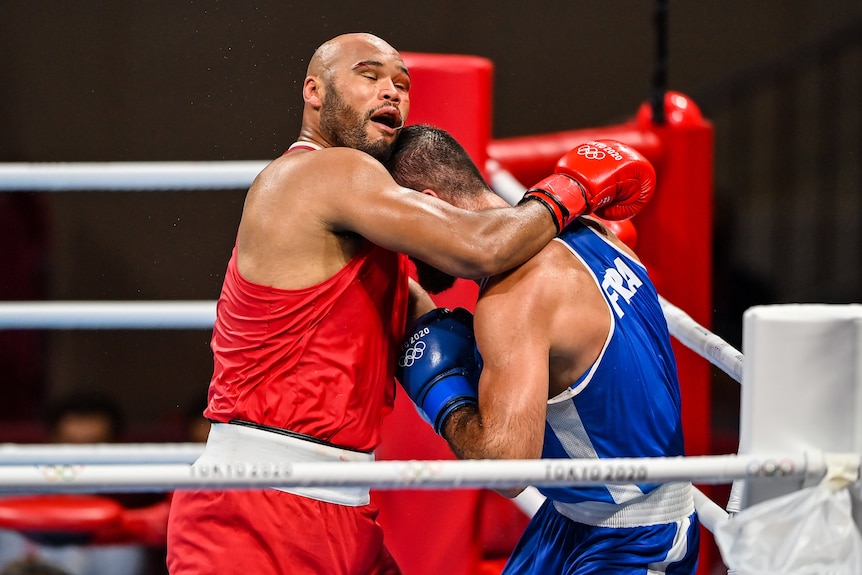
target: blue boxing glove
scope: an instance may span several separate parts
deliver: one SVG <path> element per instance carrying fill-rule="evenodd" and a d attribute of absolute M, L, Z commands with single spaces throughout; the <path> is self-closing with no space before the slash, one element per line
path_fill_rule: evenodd
<path fill-rule="evenodd" d="M 439 434 L 446 419 L 455 409 L 467 404 L 478 405 L 478 381 L 481 370 L 473 329 L 473 315 L 462 307 L 451 311 L 445 308 L 437 308 L 419 318 L 412 333 L 404 342 L 399 359 L 396 376 L 420 412 Z"/>

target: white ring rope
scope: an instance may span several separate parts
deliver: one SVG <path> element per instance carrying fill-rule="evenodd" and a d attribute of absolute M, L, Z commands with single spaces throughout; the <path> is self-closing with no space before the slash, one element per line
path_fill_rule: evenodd
<path fill-rule="evenodd" d="M 743 354 L 721 338 L 693 320 L 689 315 L 659 295 L 660 302 L 671 334 L 679 341 L 690 349 L 720 368 L 737 382 L 742 383 L 744 358 Z"/>
<path fill-rule="evenodd" d="M 31 328 L 54 329 L 117 329 L 130 328 L 153 329 L 212 329 L 215 319 L 216 301 L 88 301 L 84 302 L 62 301 L 47 302 L 12 302 L 0 303 L 0 329 L 27 329 Z"/>
<path fill-rule="evenodd" d="M 697 487 L 694 487 L 693 492 L 694 501 L 700 523 L 711 533 L 715 533 L 721 523 L 725 522 L 730 518 L 730 514 L 713 501 Z"/>
<path fill-rule="evenodd" d="M 166 162 L 44 163 L 0 163 L 0 191 L 129 191 L 195 189 L 234 189 L 247 188 L 270 160 L 244 161 Z M 491 159 L 486 166 L 492 188 L 513 206 L 523 195 L 526 188 L 495 160 Z"/>
<path fill-rule="evenodd" d="M 0 303 L 0 329 L 96 329 L 144 328 L 155 329 L 211 329 L 215 319 L 215 301 L 140 301 L 82 302 L 59 301 L 55 302 L 12 302 Z M 723 370 L 737 381 L 742 382 L 743 354 L 725 341 L 696 322 L 682 310 L 660 297 L 670 333 L 682 343 Z"/>
<path fill-rule="evenodd" d="M 32 445 L 10 444 L 0 444 L 0 470 L 3 466 L 20 465 L 82 465 L 105 464 L 146 464 L 193 463 L 204 451 L 204 443 L 128 443 L 126 444 L 36 444 Z"/>
<path fill-rule="evenodd" d="M 10 163 L 0 164 L 0 191 L 129 191 L 195 189 L 246 189 L 269 161 L 208 161 L 204 162 L 117 162 L 95 163 Z"/>
<path fill-rule="evenodd" d="M 215 319 L 215 301 L 91 301 L 84 302 L 56 301 L 52 302 L 10 302 L 0 303 L 0 329 L 211 329 Z M 682 310 L 660 297 L 661 304 L 667 320 L 670 333 L 682 343 L 723 370 L 738 382 L 742 382 L 743 354 L 725 341 L 696 322 Z"/>
<path fill-rule="evenodd" d="M 378 489 L 457 488 L 575 485 L 594 485 L 612 483 L 660 483 L 689 481 L 701 484 L 729 483 L 738 479 L 791 480 L 817 481 L 827 473 L 827 454 L 811 451 L 798 454 L 732 455 L 663 458 L 623 458 L 600 460 L 472 460 L 341 462 L 238 462 L 210 465 L 166 464 L 92 465 L 16 465 L 0 467 L 0 493 L 78 493 L 136 491 L 172 491 L 178 489 L 228 489 L 315 486 L 346 487 L 370 487 Z"/>

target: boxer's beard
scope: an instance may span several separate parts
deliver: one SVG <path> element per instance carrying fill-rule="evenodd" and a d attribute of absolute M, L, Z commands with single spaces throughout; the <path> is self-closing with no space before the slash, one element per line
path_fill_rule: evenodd
<path fill-rule="evenodd" d="M 431 266 L 426 263 L 411 257 L 411 261 L 414 263 L 417 273 L 417 279 L 419 283 L 425 290 L 431 294 L 438 294 L 448 289 L 452 288 L 456 280 L 456 278 Z"/>
<path fill-rule="evenodd" d="M 326 96 L 323 101 L 320 112 L 320 130 L 324 135 L 334 146 L 349 147 L 365 152 L 381 162 L 386 161 L 391 154 L 392 144 L 381 138 L 373 142 L 369 140 L 366 128 L 373 112 L 367 112 L 364 116 L 349 106 L 332 83 L 326 82 Z"/>

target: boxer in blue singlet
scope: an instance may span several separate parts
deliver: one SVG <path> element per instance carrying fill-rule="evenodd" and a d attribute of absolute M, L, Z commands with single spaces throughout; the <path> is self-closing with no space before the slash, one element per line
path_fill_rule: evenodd
<path fill-rule="evenodd" d="M 526 459 L 655 457 L 684 456 L 679 383 L 668 330 L 655 288 L 635 253 L 597 219 L 582 216 L 528 262 L 483 282 L 473 319 L 465 310 L 432 310 L 407 335 L 398 377 L 419 408 L 460 458 Z M 695 574 L 698 560 L 699 526 L 690 483 L 644 484 L 633 477 L 629 484 L 539 488 L 547 498 L 530 523 L 507 563 L 504 574 Z M 507 204 L 489 189 L 462 148 L 443 131 L 426 126 L 405 128 L 388 167 L 400 185 L 425 191 L 466 209 L 484 209 Z M 614 151 L 587 142 L 560 160 L 571 166 Z M 418 261 L 419 277 L 440 280 L 442 276 Z M 446 189 L 462 189 L 460 196 L 447 195 L 438 183 L 446 181 Z M 434 347 L 439 353 L 415 354 L 416 341 L 427 350 Z M 445 289 L 447 283 L 424 282 L 433 290 Z M 448 185 L 456 177 L 465 178 L 459 186 Z"/>

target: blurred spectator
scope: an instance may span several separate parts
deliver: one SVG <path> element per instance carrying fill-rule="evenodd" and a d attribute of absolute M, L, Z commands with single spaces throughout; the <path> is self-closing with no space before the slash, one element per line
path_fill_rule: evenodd
<path fill-rule="evenodd" d="M 113 399 L 96 392 L 79 392 L 64 397 L 48 405 L 45 414 L 45 422 L 49 435 L 49 441 L 55 443 L 81 444 L 112 443 L 120 439 L 124 426 L 124 417 L 120 408 Z"/>
<path fill-rule="evenodd" d="M 27 561 L 41 560 L 66 569 L 70 575 L 149 575 L 148 565 L 153 563 L 146 546 L 138 543 L 122 543 L 106 545 L 80 545 L 75 538 L 52 540 L 50 546 L 45 540 L 29 538 L 15 531 L 0 531 L 0 565 L 17 561 L 27 569 Z M 121 409 L 111 397 L 93 392 L 76 392 L 49 404 L 45 412 L 44 422 L 50 442 L 68 444 L 112 443 L 118 440 L 123 430 L 124 418 Z M 141 505 L 135 494 L 121 494 L 113 497 L 125 507 Z M 150 495 L 143 504 L 152 504 L 154 499 Z"/>

